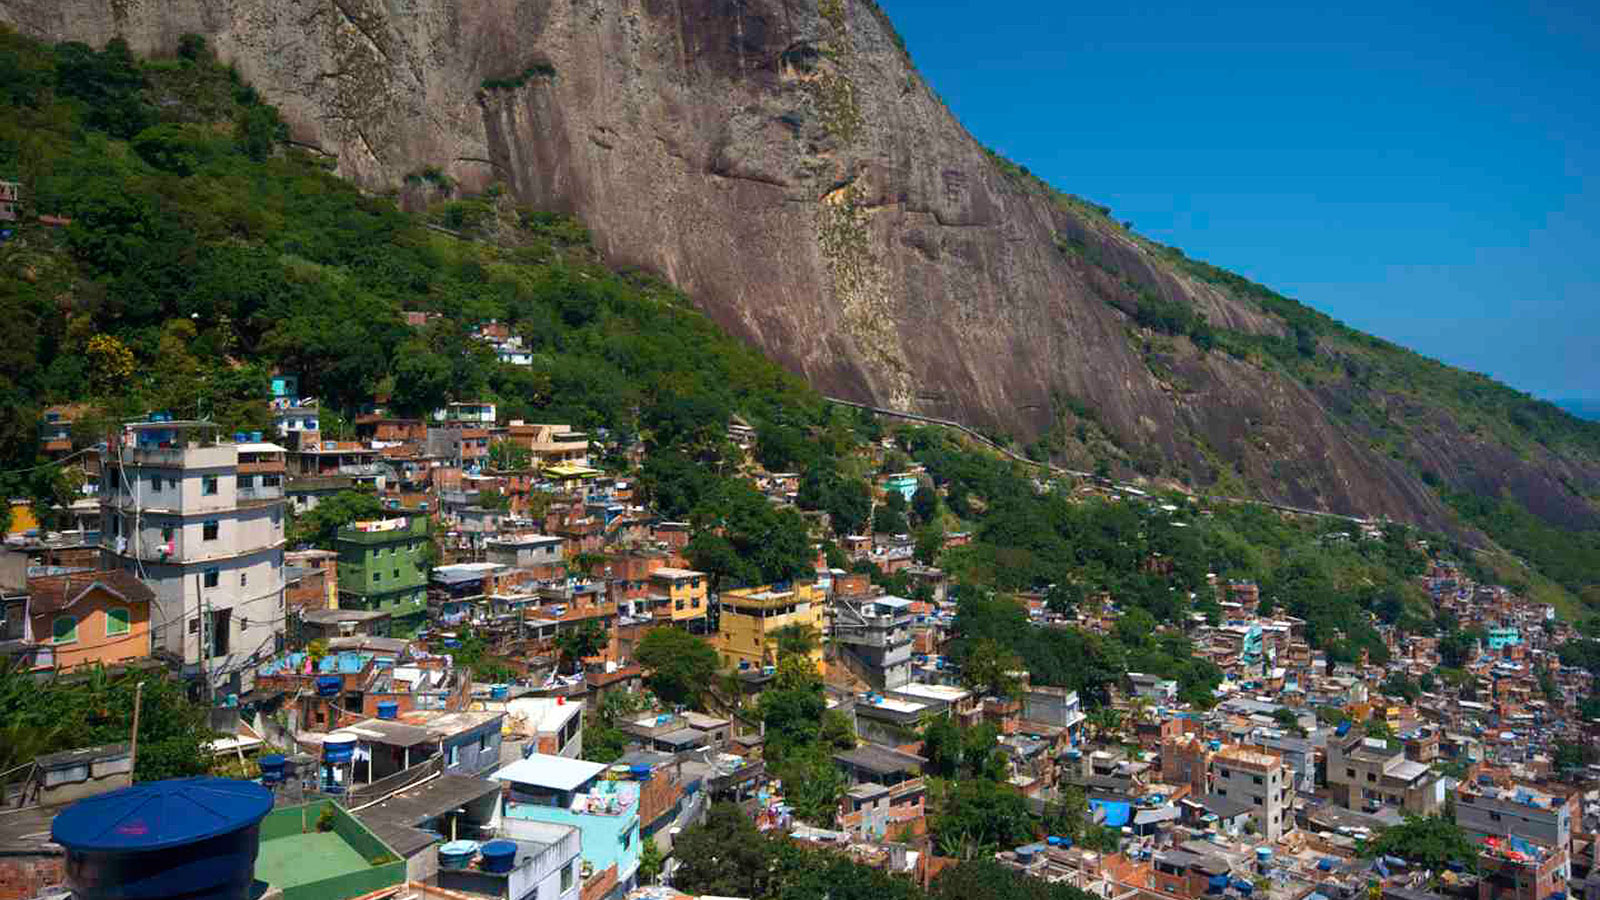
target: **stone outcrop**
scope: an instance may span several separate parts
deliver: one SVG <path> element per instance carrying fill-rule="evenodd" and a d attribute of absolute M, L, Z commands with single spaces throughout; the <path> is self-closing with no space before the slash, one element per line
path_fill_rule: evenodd
<path fill-rule="evenodd" d="M 1128 454 L 1207 485 L 1225 474 L 1271 498 L 1302 505 L 1441 523 L 1441 501 L 1415 476 L 1419 455 L 1444 466 L 1465 456 L 1479 463 L 1463 486 L 1513 491 L 1556 519 L 1591 522 L 1595 510 L 1561 484 L 1600 485 L 1600 466 L 1542 450 L 1514 452 L 1441 429 L 1420 437 L 1410 463 L 1390 457 L 1362 429 L 1335 413 L 1339 398 L 1222 353 L 1201 353 L 1183 339 L 1154 347 L 1111 302 L 1140 290 L 1198 309 L 1212 325 L 1248 334 L 1283 333 L 1285 325 L 1248 299 L 1194 278 L 1087 207 L 1063 201 L 994 162 L 917 75 L 888 21 L 869 0 L 0 0 L 0 19 L 35 36 L 100 43 L 121 35 L 140 53 L 169 54 L 184 32 L 198 32 L 282 111 L 296 142 L 336 157 L 340 173 L 375 189 L 392 189 L 409 173 L 436 166 L 469 190 L 500 181 L 529 203 L 580 215 L 612 262 L 660 271 L 720 322 L 829 394 L 942 416 L 1031 437 L 1053 424 L 1064 397 L 1095 410 L 1098 423 Z"/>

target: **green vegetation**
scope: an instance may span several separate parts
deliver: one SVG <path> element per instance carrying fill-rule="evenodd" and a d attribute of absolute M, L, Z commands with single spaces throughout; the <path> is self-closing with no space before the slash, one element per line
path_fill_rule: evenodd
<path fill-rule="evenodd" d="M 134 776 L 141 781 L 206 774 L 209 758 L 204 748 L 213 738 L 204 708 L 189 702 L 183 683 L 162 673 L 134 672 L 114 676 L 97 667 L 71 676 L 59 676 L 41 683 L 30 673 L 0 663 L 0 773 L 32 761 L 36 756 L 75 748 L 127 742 L 131 737 L 136 686 L 143 681 L 138 755 Z"/>
<path fill-rule="evenodd" d="M 546 62 L 531 62 L 517 74 L 504 78 L 494 78 L 484 79 L 481 83 L 481 88 L 486 91 L 507 90 L 513 90 L 524 86 L 535 78 L 553 78 L 557 75 L 554 66 Z"/>
<path fill-rule="evenodd" d="M 322 549 L 332 549 L 338 530 L 357 521 L 363 521 L 383 517 L 383 505 L 375 494 L 363 491 L 347 490 L 322 500 L 314 508 L 291 518 L 286 541 L 291 546 L 308 545 Z"/>
<path fill-rule="evenodd" d="M 1361 849 L 1363 854 L 1368 857 L 1392 855 L 1426 868 L 1441 872 L 1451 863 L 1456 863 L 1475 871 L 1477 863 L 1477 846 L 1460 827 L 1443 818 L 1408 816 L 1404 824 L 1387 828 L 1371 841 L 1365 842 Z"/>
<path fill-rule="evenodd" d="M 763 835 L 737 806 L 719 803 L 711 808 L 705 823 L 685 830 L 675 841 L 674 855 L 683 864 L 674 872 L 673 887 L 690 894 L 749 897 L 753 900 L 801 900 L 824 897 L 834 900 L 1088 900 L 1089 895 L 1065 885 L 1046 883 L 1000 866 L 991 859 L 967 861 L 943 871 L 926 892 L 910 880 L 855 863 L 847 854 L 812 847 L 774 835 Z"/>
<path fill-rule="evenodd" d="M 640 641 L 635 653 L 636 661 L 647 671 L 646 684 L 654 694 L 666 703 L 702 708 L 703 698 L 720 666 L 716 651 L 705 641 L 681 629 L 659 626 L 648 631 Z"/>

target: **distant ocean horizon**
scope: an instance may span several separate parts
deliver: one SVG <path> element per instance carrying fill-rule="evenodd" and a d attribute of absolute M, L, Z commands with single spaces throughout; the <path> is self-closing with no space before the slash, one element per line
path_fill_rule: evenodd
<path fill-rule="evenodd" d="M 1552 401 L 1558 406 L 1579 417 L 1600 422 L 1600 400 L 1571 399 Z"/>

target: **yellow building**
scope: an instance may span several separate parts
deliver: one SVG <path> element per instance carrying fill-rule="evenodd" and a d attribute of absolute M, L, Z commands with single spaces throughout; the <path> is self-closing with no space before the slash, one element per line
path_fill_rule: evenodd
<path fill-rule="evenodd" d="M 658 621 L 669 620 L 676 625 L 688 626 L 693 631 L 695 623 L 703 623 L 708 611 L 708 578 L 705 573 L 692 570 L 664 567 L 651 572 L 651 593 L 650 597 L 654 618 Z"/>
<path fill-rule="evenodd" d="M 823 666 L 821 639 L 825 603 L 822 593 L 811 583 L 796 583 L 781 589 L 770 586 L 723 591 L 720 598 L 720 626 L 713 642 L 725 664 L 736 667 L 742 664 L 749 668 L 776 664 L 778 649 L 774 633 L 787 626 L 798 625 L 812 629 L 818 639 L 810 654 L 820 672 Z"/>

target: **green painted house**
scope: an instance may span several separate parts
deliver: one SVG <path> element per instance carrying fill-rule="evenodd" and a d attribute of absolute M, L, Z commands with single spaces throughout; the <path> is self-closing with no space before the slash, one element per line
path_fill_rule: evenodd
<path fill-rule="evenodd" d="M 426 620 L 428 567 L 432 558 L 429 520 L 426 515 L 408 515 L 397 512 L 386 518 L 352 523 L 337 531 L 334 547 L 338 554 L 338 588 L 340 608 L 384 611 L 391 614 L 392 627 L 399 634 L 412 632 Z"/>

